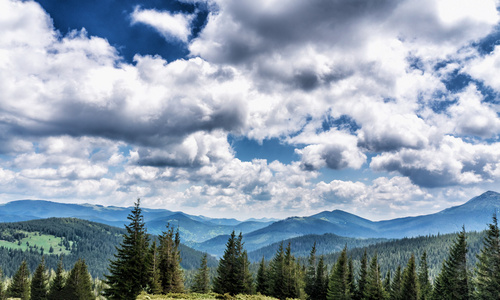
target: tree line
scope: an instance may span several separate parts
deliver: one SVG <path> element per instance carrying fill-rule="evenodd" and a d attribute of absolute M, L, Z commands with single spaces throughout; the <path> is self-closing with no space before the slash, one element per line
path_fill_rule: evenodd
<path fill-rule="evenodd" d="M 399 265 L 394 269 L 382 273 L 377 252 L 369 258 L 365 248 L 359 267 L 355 267 L 352 258 L 348 254 L 346 245 L 329 271 L 323 255 L 317 257 L 315 244 L 311 250 L 307 263 L 303 263 L 292 254 L 290 243 L 286 248 L 282 242 L 272 259 L 267 263 L 263 257 L 256 273 L 252 274 L 247 252 L 242 241 L 242 233 L 237 236 L 233 230 L 228 240 L 224 254 L 218 264 L 216 275 L 211 286 L 206 254 L 202 259 L 201 265 L 194 277 L 191 291 L 205 293 L 212 289 L 216 293 L 229 295 L 258 293 L 280 299 L 295 298 L 320 300 L 347 299 L 361 300 L 376 299 L 390 300 L 409 299 L 500 299 L 500 232 L 495 214 L 492 223 L 488 225 L 481 250 L 477 257 L 477 263 L 472 271 L 467 265 L 467 245 L 465 228 L 457 234 L 436 278 L 433 282 L 429 274 L 428 257 L 426 251 L 417 259 L 413 254 L 404 266 Z M 140 292 L 145 291 L 154 294 L 164 294 L 172 292 L 185 292 L 179 254 L 179 233 L 167 225 L 167 229 L 159 238 L 159 245 L 154 241 L 150 243 L 150 238 L 146 231 L 138 200 L 129 218 L 131 222 L 126 228 L 127 232 L 110 267 L 106 282 L 109 286 L 104 293 L 109 299 L 135 299 Z"/>
<path fill-rule="evenodd" d="M 42 259 L 33 274 L 30 273 L 27 262 L 23 261 L 9 283 L 4 288 L 4 282 L 0 280 L 0 299 L 9 299 L 13 298 L 25 300 L 65 300 L 69 299 L 80 300 L 92 300 L 96 299 L 96 295 L 94 294 L 91 276 L 84 260 L 78 260 L 68 274 L 65 274 L 62 259 L 60 260 L 54 276 L 50 278 L 48 269 L 46 268 L 44 256 Z M 0 270 L 0 279 L 2 278 Z"/>

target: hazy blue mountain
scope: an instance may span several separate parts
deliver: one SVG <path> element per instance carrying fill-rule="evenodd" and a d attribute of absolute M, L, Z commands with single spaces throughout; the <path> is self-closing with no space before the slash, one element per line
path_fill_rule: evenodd
<path fill-rule="evenodd" d="M 283 240 L 311 234 L 320 235 L 326 233 L 331 233 L 341 236 L 359 238 L 397 238 L 421 236 L 442 233 L 440 234 L 458 232 L 464 224 L 467 231 L 481 231 L 486 229 L 486 224 L 490 222 L 494 212 L 500 210 L 500 193 L 489 191 L 472 199 L 462 205 L 449 208 L 434 214 L 374 222 L 340 210 L 326 211 L 307 217 L 294 217 L 273 223 L 268 226 L 244 235 L 245 248 L 250 252 L 266 246 Z M 201 244 L 191 245 L 196 249 L 216 255 L 223 253 L 227 239 L 217 237 Z"/>
<path fill-rule="evenodd" d="M 250 252 L 280 241 L 311 234 L 320 235 L 327 233 L 332 233 L 341 236 L 359 238 L 393 238 L 412 237 L 433 234 L 458 232 L 464 224 L 467 231 L 480 231 L 486 229 L 486 224 L 490 222 L 492 214 L 500 209 L 500 193 L 489 191 L 470 200 L 465 204 L 449 208 L 434 214 L 374 222 L 340 210 L 326 211 L 307 217 L 294 217 L 274 222 L 258 222 L 252 221 L 240 222 L 234 219 L 214 219 L 202 216 L 193 216 L 179 212 L 175 212 L 159 209 L 143 209 L 149 233 L 158 234 L 164 230 L 167 223 L 179 227 L 182 241 L 199 250 L 218 255 L 223 253 L 228 236 L 234 229 L 237 233 L 241 231 L 244 235 L 245 248 Z M 109 207 L 93 205 L 64 204 L 45 201 L 22 200 L 0 205 L 0 220 L 16 221 L 16 216 L 21 220 L 51 217 L 76 217 L 120 227 L 127 222 L 126 218 L 131 208 Z"/>
<path fill-rule="evenodd" d="M 467 231 L 483 231 L 491 221 L 492 215 L 500 209 L 500 194 L 492 191 L 488 191 L 476 197 L 461 205 L 449 208 L 434 214 L 412 217 L 402 218 L 384 221 L 376 222 L 378 229 L 379 235 L 385 237 L 395 237 L 395 238 L 442 233 L 450 233 L 459 231 L 464 226 Z"/>
<path fill-rule="evenodd" d="M 130 221 L 126 219 L 132 208 L 128 207 L 122 207 L 84 204 L 69 204 L 40 200 L 19 200 L 0 205 L 0 222 L 13 222 L 54 217 L 71 217 L 105 224 L 118 227 L 122 227 Z M 262 228 L 270 224 L 270 222 L 242 222 L 235 219 L 217 219 L 201 216 L 194 216 L 179 212 L 175 212 L 164 209 L 156 209 L 142 208 L 145 221 L 147 225 L 149 233 L 155 234 L 159 234 L 164 231 L 168 223 L 175 227 L 180 226 L 181 237 L 183 241 L 190 241 L 201 242 L 221 234 L 228 234 L 233 230 L 240 231 L 246 233 Z"/>

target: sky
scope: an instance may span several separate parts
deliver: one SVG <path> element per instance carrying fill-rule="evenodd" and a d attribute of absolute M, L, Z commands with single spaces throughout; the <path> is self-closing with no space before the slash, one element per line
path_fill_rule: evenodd
<path fill-rule="evenodd" d="M 372 220 L 378 220 L 432 213 L 462 203 L 488 190 L 500 191 L 500 19 L 497 0 L 483 0 L 141 0 L 34 1 L 0 0 L 0 203 L 21 199 L 45 199 L 59 202 L 130 206 L 140 197 L 142 207 L 170 209 L 213 217 L 246 218 L 304 216 L 327 210 L 341 209 Z"/>

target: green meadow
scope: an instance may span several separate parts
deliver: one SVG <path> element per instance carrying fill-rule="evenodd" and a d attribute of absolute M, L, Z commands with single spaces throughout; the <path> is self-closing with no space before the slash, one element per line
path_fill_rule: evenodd
<path fill-rule="evenodd" d="M 70 254 L 70 250 L 66 250 L 65 246 L 63 244 L 63 239 L 52 235 L 45 234 L 41 234 L 37 232 L 15 231 L 19 233 L 23 233 L 26 237 L 12 242 L 4 240 L 0 240 L 0 247 L 3 247 L 11 249 L 19 249 L 24 251 L 32 249 L 33 252 L 35 250 L 41 254 L 42 248 L 45 255 L 50 254 L 58 255 L 63 254 Z M 52 246 L 53 252 L 49 252 Z M 73 242 L 69 241 L 71 247 Z"/>

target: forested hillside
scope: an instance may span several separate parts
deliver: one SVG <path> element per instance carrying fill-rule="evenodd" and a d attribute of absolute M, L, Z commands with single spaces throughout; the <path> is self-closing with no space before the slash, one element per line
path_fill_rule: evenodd
<path fill-rule="evenodd" d="M 304 257 L 309 255 L 312 245 L 316 244 L 316 250 L 318 255 L 335 253 L 341 251 L 347 245 L 348 249 L 363 247 L 388 241 L 387 239 L 379 239 L 373 238 L 365 239 L 344 237 L 329 233 L 321 235 L 307 235 L 300 237 L 289 239 L 283 241 L 284 244 L 291 243 L 291 253 L 296 257 Z M 248 255 L 250 261 L 255 262 L 260 261 L 263 257 L 267 260 L 272 258 L 280 246 L 281 242 L 278 242 L 251 252 Z"/>
<path fill-rule="evenodd" d="M 10 223 L 0 223 L 0 264 L 5 276 L 9 277 L 13 275 L 23 260 L 27 260 L 29 270 L 34 270 L 44 254 L 45 258 L 45 263 L 48 269 L 56 269 L 60 256 L 63 255 L 63 263 L 68 270 L 80 258 L 84 259 L 92 276 L 102 278 L 106 274 L 109 261 L 116 252 L 116 248 L 123 239 L 124 229 L 98 223 L 72 218 L 51 218 Z M 203 254 L 195 250 L 181 244 L 180 248 L 183 268 L 188 269 L 197 268 Z M 216 266 L 216 260 L 210 257 L 208 262 L 209 266 Z"/>

